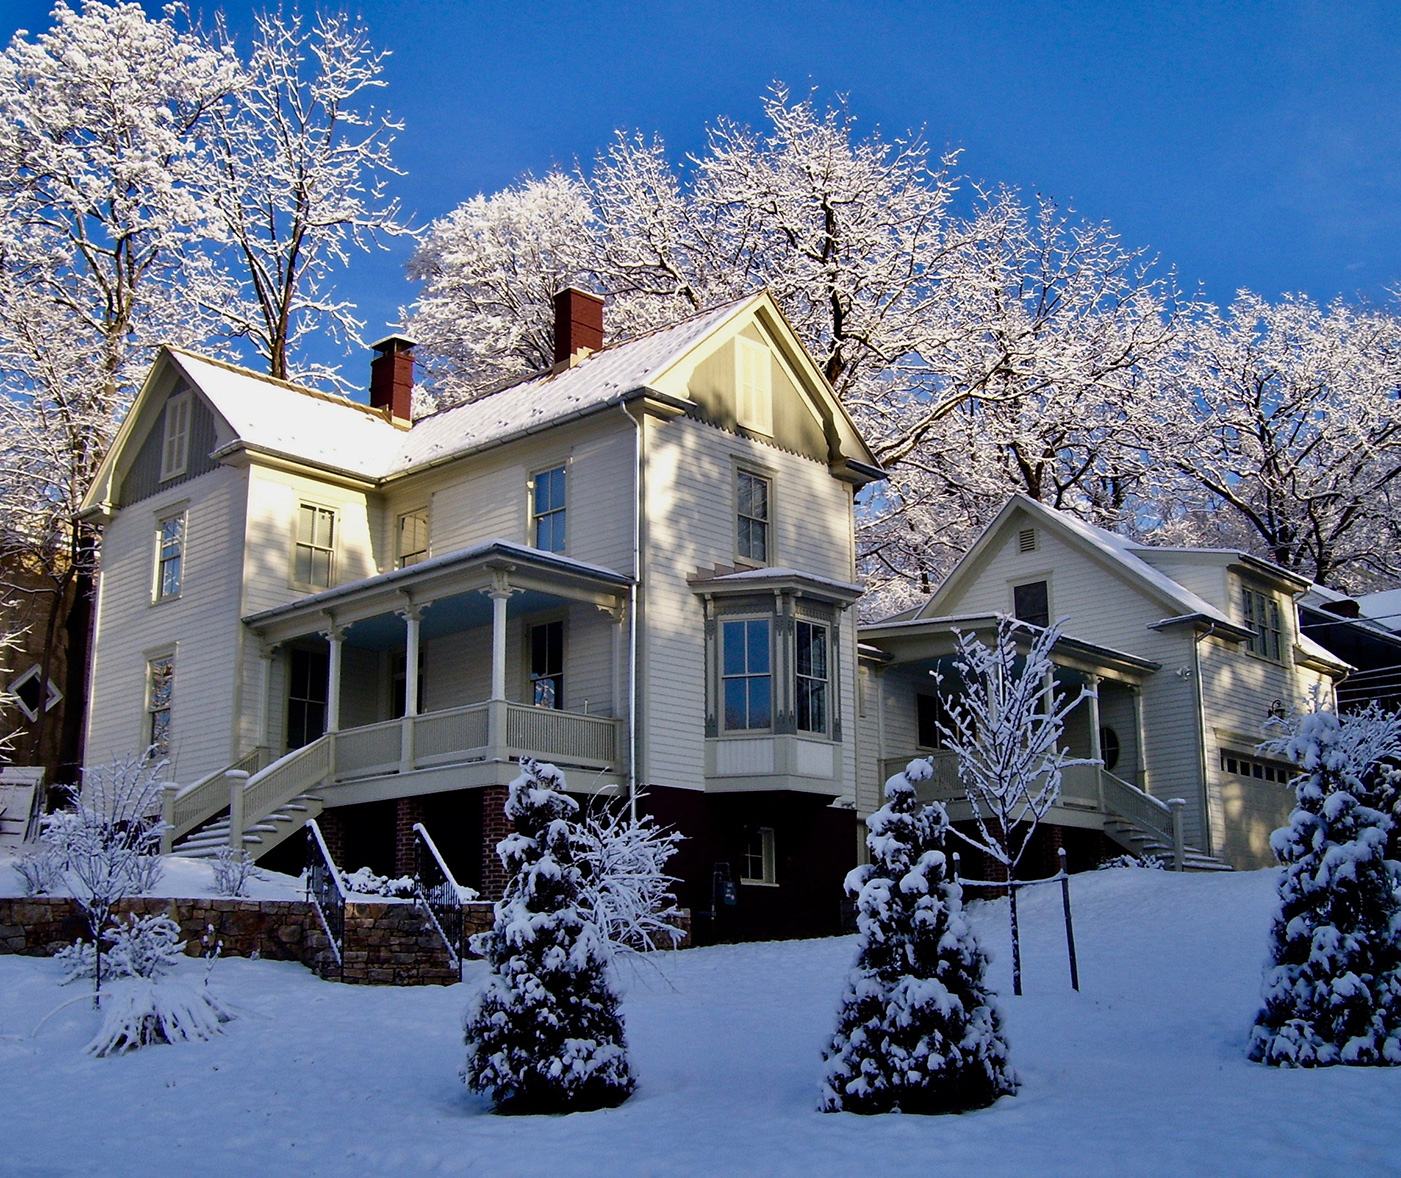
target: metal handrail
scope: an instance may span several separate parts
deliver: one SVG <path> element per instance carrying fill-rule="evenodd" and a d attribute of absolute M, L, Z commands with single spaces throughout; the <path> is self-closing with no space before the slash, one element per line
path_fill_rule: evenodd
<path fill-rule="evenodd" d="M 307 852 L 307 895 L 317 911 L 338 965 L 344 969 L 343 955 L 347 888 L 339 871 L 332 858 L 316 821 L 312 819 L 307 822 L 308 835 Z"/>
<path fill-rule="evenodd" d="M 452 967 L 461 969 L 465 924 L 463 916 L 463 892 L 422 823 L 415 823 L 414 868 L 415 889 L 435 928 L 447 948 Z"/>

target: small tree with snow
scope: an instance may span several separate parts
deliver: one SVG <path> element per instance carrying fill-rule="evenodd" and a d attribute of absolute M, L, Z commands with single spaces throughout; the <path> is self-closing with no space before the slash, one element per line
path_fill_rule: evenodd
<path fill-rule="evenodd" d="M 918 803 L 915 783 L 932 775 L 929 762 L 918 760 L 885 784 L 886 804 L 868 820 L 871 863 L 850 872 L 845 887 L 858 896 L 859 955 L 848 981 L 836 1031 L 824 1057 L 827 1063 L 821 1108 L 825 1111 L 935 1113 L 959 1112 L 986 1106 L 1016 1089 L 998 1013 L 984 980 L 986 957 L 964 915 L 959 885 L 949 871 L 942 843 L 949 824 L 942 805 Z"/>
<path fill-rule="evenodd" d="M 1051 651 L 1061 637 L 1063 622 L 1041 629 L 1004 616 L 999 621 L 995 644 L 988 646 L 973 633 L 959 633 L 955 664 L 963 682 L 963 693 L 949 702 L 949 722 L 943 726 L 946 748 L 957 756 L 958 773 L 972 811 L 974 838 L 952 827 L 956 835 L 1003 866 L 1010 882 L 1039 822 L 1059 797 L 1063 768 L 1098 762 L 1072 757 L 1059 745 L 1067 717 L 1090 693 L 1087 687 L 1073 698 L 1053 688 Z M 1015 887 L 1010 889 L 1014 993 L 1021 994 L 1020 947 Z"/>
<path fill-rule="evenodd" d="M 1367 802 L 1388 759 L 1401 754 L 1401 715 L 1379 713 L 1341 718 L 1318 708 L 1298 719 L 1290 733 L 1263 746 L 1294 761 L 1301 771 L 1295 781 L 1297 804 L 1288 826 L 1276 831 L 1270 842 L 1284 869 L 1279 882 L 1280 907 L 1272 925 L 1270 961 L 1264 978 L 1263 1003 L 1249 1046 L 1250 1059 L 1278 1066 L 1401 1065 L 1401 865 L 1385 856 L 1391 819 Z"/>
<path fill-rule="evenodd" d="M 498 1113 L 556 1113 L 616 1106 L 626 1099 L 635 1085 L 629 1065 L 618 998 L 610 976 L 610 954 L 605 937 L 581 909 L 581 873 L 573 834 L 578 805 L 564 793 L 564 777 L 557 769 L 523 758 L 521 775 L 511 783 L 505 811 L 515 830 L 497 846 L 499 855 L 512 876 L 502 900 L 496 903 L 494 929 L 473 939 L 473 949 L 488 956 L 491 972 L 487 985 L 469 1009 L 465 1023 L 467 1055 L 464 1077 L 470 1088 L 490 1096 Z"/>

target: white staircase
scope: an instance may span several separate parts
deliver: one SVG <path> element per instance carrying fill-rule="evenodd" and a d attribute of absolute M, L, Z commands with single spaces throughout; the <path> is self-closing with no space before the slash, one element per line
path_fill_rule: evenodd
<path fill-rule="evenodd" d="M 1176 800 L 1166 803 L 1106 771 L 1100 771 L 1101 808 L 1105 816 L 1103 829 L 1110 838 L 1135 856 L 1162 859 L 1169 868 L 1180 864 L 1183 871 L 1230 871 L 1228 864 L 1185 843 L 1181 831 L 1181 810 L 1185 803 Z"/>
<path fill-rule="evenodd" d="M 242 846 L 256 859 L 304 828 L 306 822 L 318 816 L 324 808 L 320 794 L 311 792 L 298 795 L 242 831 Z M 172 853 L 191 858 L 213 857 L 219 849 L 230 845 L 230 820 L 228 812 L 224 812 L 193 831 L 174 845 Z"/>

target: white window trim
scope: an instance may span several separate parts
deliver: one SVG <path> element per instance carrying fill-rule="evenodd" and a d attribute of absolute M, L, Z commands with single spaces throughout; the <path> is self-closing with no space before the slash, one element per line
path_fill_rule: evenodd
<path fill-rule="evenodd" d="M 192 395 L 188 390 L 168 397 L 164 408 L 160 481 L 166 481 L 184 474 L 188 467 L 188 456 L 192 414 Z M 178 420 L 179 431 L 172 431 L 172 422 Z"/>
<path fill-rule="evenodd" d="M 156 712 L 152 705 L 152 690 L 154 685 L 153 664 L 160 660 L 170 660 L 171 688 L 170 702 L 167 708 L 167 747 L 165 751 L 156 755 L 172 760 L 174 753 L 173 743 L 174 689 L 174 677 L 176 673 L 177 651 L 173 646 L 152 651 L 144 652 L 144 680 L 142 722 L 142 731 L 145 748 L 150 749 L 154 742 L 150 738 L 152 734 L 152 718 Z"/>
<path fill-rule="evenodd" d="M 572 457 L 565 457 L 533 470 L 527 482 L 527 546 L 541 552 L 546 550 L 536 548 L 538 516 L 536 512 L 535 501 L 536 480 L 539 476 L 557 470 L 564 470 L 565 494 L 563 507 L 545 514 L 556 514 L 563 512 L 565 519 L 565 545 L 558 554 L 567 555 L 570 547 L 571 527 L 570 529 L 572 485 L 573 481 L 571 475 Z"/>
<path fill-rule="evenodd" d="M 763 862 L 762 868 L 765 878 L 750 878 L 742 872 L 748 869 L 748 851 L 747 844 L 743 861 L 743 868 L 739 882 L 745 886 L 779 887 L 776 876 L 776 844 L 774 827 L 762 826 L 755 829 L 761 840 L 761 855 Z"/>
<path fill-rule="evenodd" d="M 404 564 L 404 553 L 400 551 L 403 535 L 403 522 L 406 518 L 420 514 L 424 517 L 425 537 L 425 546 L 422 550 L 422 554 L 415 563 L 430 559 L 432 554 L 431 541 L 431 506 L 427 503 L 396 513 L 393 525 L 394 531 L 392 547 L 394 551 L 395 569 L 412 567 Z"/>
<path fill-rule="evenodd" d="M 737 460 L 734 464 L 732 483 L 733 503 L 733 530 L 735 559 L 737 563 L 758 568 L 775 566 L 775 491 L 776 481 L 772 471 Z M 743 474 L 767 483 L 766 555 L 763 560 L 742 553 L 740 546 L 740 479 Z"/>
<path fill-rule="evenodd" d="M 41 665 L 36 663 L 12 681 L 5 690 L 13 697 L 15 704 L 32 723 L 39 718 L 39 711 L 30 709 L 17 692 L 32 679 L 40 679 L 42 671 Z M 47 682 L 47 692 L 43 692 L 43 688 L 41 683 L 41 694 L 43 698 L 42 710 L 47 713 L 63 699 L 63 694 L 50 678 Z"/>
<path fill-rule="evenodd" d="M 741 427 L 769 437 L 773 437 L 773 398 L 772 359 L 769 347 L 765 344 L 738 334 L 735 338 L 735 364 L 736 420 Z M 754 380 L 749 382 L 746 375 L 746 364 L 752 364 Z M 752 388 L 752 395 L 747 398 L 746 388 Z"/>
<path fill-rule="evenodd" d="M 158 512 L 156 516 L 154 565 L 151 603 L 155 605 L 177 600 L 182 596 L 187 573 L 188 557 L 189 523 L 187 504 L 182 504 L 173 509 Z M 162 529 L 167 522 L 177 518 L 182 519 L 180 553 L 181 564 L 179 586 L 174 593 L 162 594 Z"/>
<path fill-rule="evenodd" d="M 333 505 L 311 499 L 298 497 L 295 515 L 292 522 L 289 582 L 293 587 L 320 590 L 335 587 L 337 583 L 337 556 L 340 539 L 340 510 Z M 332 543 L 330 547 L 330 563 L 327 585 L 321 586 L 309 581 L 304 582 L 297 579 L 297 552 L 302 545 L 299 532 L 300 512 L 303 507 L 310 507 L 329 512 L 332 517 Z M 319 551 L 319 546 L 307 545 Z"/>
<path fill-rule="evenodd" d="M 1048 626 L 1054 623 L 1057 617 L 1055 606 L 1055 587 L 1052 573 L 1049 569 L 1045 571 L 1022 573 L 1007 579 L 1007 615 L 1016 620 L 1016 609 L 1015 590 L 1019 587 L 1042 581 L 1046 583 Z"/>
<path fill-rule="evenodd" d="M 1256 599 L 1274 607 L 1279 619 L 1279 658 L 1274 657 L 1262 651 L 1252 650 L 1250 639 L 1240 645 L 1240 649 L 1253 658 L 1277 667 L 1289 665 L 1292 642 L 1289 620 L 1292 609 L 1283 605 L 1272 591 L 1258 588 L 1242 578 L 1240 582 L 1242 593 L 1251 593 Z M 1255 625 L 1254 629 L 1263 643 L 1271 631 L 1266 627 Z M 1252 628 L 1252 622 L 1245 617 L 1243 601 L 1241 600 L 1242 624 Z"/>

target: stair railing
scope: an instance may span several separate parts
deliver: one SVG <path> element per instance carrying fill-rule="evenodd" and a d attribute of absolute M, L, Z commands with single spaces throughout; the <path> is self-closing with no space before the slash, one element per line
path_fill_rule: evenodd
<path fill-rule="evenodd" d="M 308 821 L 306 881 L 308 899 L 316 909 L 338 965 L 343 975 L 344 963 L 343 959 L 346 899 L 347 889 L 339 871 L 331 856 L 317 822 L 313 819 Z"/>
<path fill-rule="evenodd" d="M 1182 808 L 1186 803 L 1176 798 L 1166 803 L 1106 771 L 1102 771 L 1100 776 L 1104 793 L 1104 812 L 1114 815 L 1157 837 L 1164 845 L 1172 847 L 1174 866 L 1178 871 L 1183 869 L 1185 850 L 1183 835 Z"/>
<path fill-rule="evenodd" d="M 414 880 L 416 893 L 448 951 L 452 967 L 460 971 L 463 955 L 464 926 L 463 899 L 475 898 L 475 892 L 458 884 L 423 824 L 417 822 L 413 827 L 415 837 L 414 850 Z"/>

